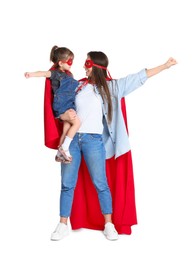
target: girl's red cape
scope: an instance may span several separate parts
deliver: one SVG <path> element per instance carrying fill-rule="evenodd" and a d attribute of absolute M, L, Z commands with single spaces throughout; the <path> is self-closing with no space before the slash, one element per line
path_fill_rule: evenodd
<path fill-rule="evenodd" d="M 110 159 L 106 160 L 106 169 L 109 186 L 112 194 L 113 206 L 113 222 L 119 234 L 132 234 L 131 226 L 137 224 L 135 200 L 134 179 L 133 174 L 132 157 L 131 151 L 119 157 L 115 161 L 114 157 Z M 104 219 L 100 209 L 99 203 L 96 191 L 93 185 L 85 163 L 84 158 L 82 158 L 77 185 L 75 190 L 72 211 L 70 219 L 72 229 L 86 228 L 91 229 L 100 230 L 104 230 Z M 62 129 L 62 124 L 56 119 L 54 117 L 52 109 L 52 102 L 53 98 L 50 80 L 46 79 L 45 85 L 44 104 L 44 120 L 45 142 L 45 146 L 52 149 L 57 149 Z M 122 111 L 126 126 L 127 128 L 127 120 L 125 100 L 123 97 L 122 102 Z"/>

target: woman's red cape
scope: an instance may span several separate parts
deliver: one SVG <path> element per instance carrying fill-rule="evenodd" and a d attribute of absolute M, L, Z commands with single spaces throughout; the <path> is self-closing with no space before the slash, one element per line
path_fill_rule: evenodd
<path fill-rule="evenodd" d="M 115 161 L 114 157 L 110 159 L 106 160 L 106 170 L 108 181 L 112 196 L 113 206 L 113 222 L 119 234 L 132 234 L 131 226 L 137 224 L 136 208 L 135 203 L 135 196 L 133 171 L 131 151 L 119 157 Z M 71 216 L 70 218 L 71 226 L 73 230 L 81 228 L 85 228 L 99 230 L 104 230 L 104 219 L 100 209 L 99 203 L 96 191 L 93 185 L 85 163 L 84 158 L 82 158 L 77 185 L 75 190 Z M 44 120 L 45 142 L 45 146 L 52 149 L 57 149 L 62 129 L 62 124 L 56 119 L 54 117 L 52 109 L 52 102 L 53 98 L 50 80 L 46 79 L 45 85 L 44 104 Z M 126 126 L 127 128 L 127 120 L 125 100 L 123 97 L 122 102 L 122 111 Z"/>

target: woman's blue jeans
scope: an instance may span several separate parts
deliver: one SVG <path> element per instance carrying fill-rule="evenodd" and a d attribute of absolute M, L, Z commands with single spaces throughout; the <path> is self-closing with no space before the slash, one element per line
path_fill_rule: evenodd
<path fill-rule="evenodd" d="M 93 183 L 96 189 L 98 196 L 102 214 L 112 214 L 112 200 L 110 190 L 107 181 L 106 173 L 105 150 L 101 134 L 91 134 L 77 133 L 71 143 L 70 148 L 70 152 L 72 156 L 73 160 L 70 164 L 61 164 L 61 184 L 60 207 L 60 217 L 69 217 L 71 213 L 72 203 L 73 202 L 74 190 L 76 186 L 78 176 L 78 172 L 81 161 L 81 156 L 83 155 L 91 177 Z"/>

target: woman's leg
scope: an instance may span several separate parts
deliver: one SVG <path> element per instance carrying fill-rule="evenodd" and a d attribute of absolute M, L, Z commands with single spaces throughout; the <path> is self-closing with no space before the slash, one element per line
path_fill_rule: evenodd
<path fill-rule="evenodd" d="M 107 222 L 111 221 L 112 207 L 112 201 L 111 194 L 107 181 L 106 173 L 106 169 L 105 150 L 101 135 L 95 134 L 85 134 L 82 138 L 82 149 L 85 160 L 86 163 L 94 185 L 97 191 L 100 204 L 101 210 L 105 218 L 105 222 Z"/>
<path fill-rule="evenodd" d="M 70 147 L 70 151 L 74 159 L 70 164 L 66 164 L 62 163 L 61 166 L 61 185 L 60 206 L 60 216 L 64 218 L 66 218 L 70 216 L 74 193 L 74 190 L 76 186 L 78 176 L 78 172 L 81 160 L 81 153 L 79 145 L 77 136 L 75 136 L 72 142 Z"/>
<path fill-rule="evenodd" d="M 81 160 L 81 155 L 80 148 L 78 142 L 78 138 L 77 140 L 76 135 L 71 145 L 70 150 L 74 158 L 73 162 L 70 164 L 65 164 L 61 163 L 61 184 L 60 205 L 60 221 L 51 236 L 51 240 L 60 240 L 65 237 L 68 233 L 67 220 L 71 213 L 72 204 L 74 195 L 74 191 L 77 181 L 78 176 L 78 172 Z"/>
<path fill-rule="evenodd" d="M 86 138 L 82 138 L 82 149 L 87 166 L 93 182 L 95 186 L 97 191 L 100 204 L 101 210 L 104 216 L 105 223 L 104 228 L 104 234 L 108 240 L 117 240 L 118 238 L 118 234 L 112 222 L 112 200 L 110 190 L 107 182 L 106 171 L 106 167 L 105 150 L 101 135 L 93 134 L 88 134 L 87 133 Z"/>

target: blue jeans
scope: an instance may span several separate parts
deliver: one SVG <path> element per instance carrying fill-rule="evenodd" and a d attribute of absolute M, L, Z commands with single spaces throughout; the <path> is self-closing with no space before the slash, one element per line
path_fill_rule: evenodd
<path fill-rule="evenodd" d="M 60 207 L 60 217 L 69 217 L 71 213 L 72 203 L 73 202 L 74 190 L 76 186 L 78 176 L 78 172 L 81 161 L 81 156 L 83 155 L 91 177 L 93 183 L 96 189 L 98 196 L 102 214 L 112 214 L 112 200 L 110 190 L 107 182 L 106 173 L 105 150 L 101 134 L 87 134 L 77 133 L 71 143 L 70 148 L 70 152 L 73 158 L 72 162 L 69 164 L 61 164 L 61 184 Z"/>

